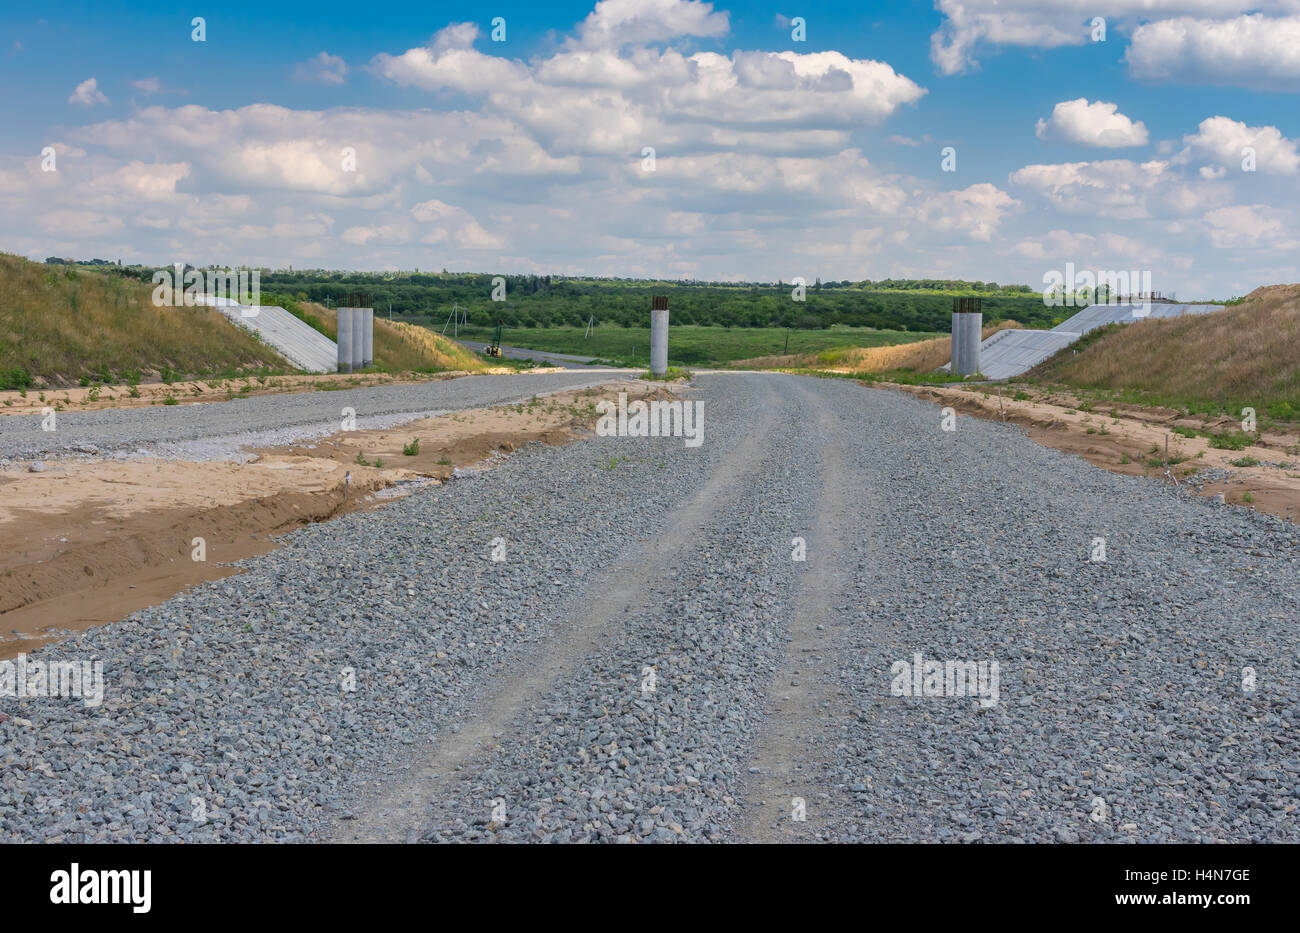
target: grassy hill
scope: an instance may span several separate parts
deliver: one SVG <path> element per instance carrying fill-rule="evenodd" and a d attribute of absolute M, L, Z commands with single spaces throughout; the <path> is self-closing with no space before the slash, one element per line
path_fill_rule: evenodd
<path fill-rule="evenodd" d="M 253 372 L 287 372 L 291 369 L 277 353 L 234 325 L 212 308 L 154 308 L 151 285 L 99 271 L 35 263 L 13 255 L 0 253 L 0 388 L 23 388 L 36 382 L 50 386 L 79 384 L 83 378 L 107 383 L 146 380 L 164 375 L 191 376 Z"/>
<path fill-rule="evenodd" d="M 0 252 L 0 389 L 103 383 L 127 383 L 163 379 L 295 372 L 294 367 L 266 344 L 213 309 L 204 307 L 154 307 L 151 284 L 110 270 L 82 266 L 41 264 Z M 481 357 L 425 329 L 375 319 L 374 340 L 375 367 L 390 372 L 412 371 L 481 370 L 487 367 Z M 335 315 L 318 305 L 289 303 L 289 310 L 334 340 Z M 263 304 L 282 304 L 274 296 L 263 294 Z"/>
<path fill-rule="evenodd" d="M 1026 374 L 1025 381 L 1059 384 L 1079 389 L 1110 392 L 1121 400 L 1160 405 L 1192 412 L 1239 415 L 1242 407 L 1254 407 L 1259 416 L 1288 421 L 1300 419 L 1300 284 L 1259 287 L 1238 304 L 1210 314 L 1167 319 L 1150 319 L 1129 325 L 1109 327 L 1093 333 Z"/>

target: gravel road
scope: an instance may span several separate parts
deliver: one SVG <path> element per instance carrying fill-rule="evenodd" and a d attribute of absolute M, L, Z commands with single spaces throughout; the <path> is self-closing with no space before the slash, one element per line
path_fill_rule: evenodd
<path fill-rule="evenodd" d="M 1030 441 L 1015 427 L 961 417 L 945 432 L 937 406 L 842 380 L 722 373 L 697 378 L 687 397 L 704 402 L 704 443 L 598 436 L 560 448 L 527 447 L 489 471 L 288 535 L 279 551 L 243 562 L 246 573 L 203 585 L 160 606 L 43 650 L 34 657 L 104 661 L 105 701 L 0 698 L 0 839 L 199 841 L 882 841 L 1015 842 L 1298 841 L 1300 529 L 1274 518 L 1176 492 L 1150 480 L 1111 474 Z M 896 662 L 984 662 L 984 696 L 902 695 Z"/>
<path fill-rule="evenodd" d="M 383 428 L 407 419 L 454 410 L 491 406 L 604 382 L 625 371 L 604 371 L 473 376 L 409 385 L 393 385 L 322 392 L 274 394 L 223 401 L 86 412 L 57 412 L 54 431 L 42 430 L 42 415 L 0 416 L 0 459 L 33 459 L 83 455 L 142 454 L 190 459 L 223 456 L 240 445 L 273 446 L 338 431 L 344 407 L 355 410 L 358 429 Z"/>

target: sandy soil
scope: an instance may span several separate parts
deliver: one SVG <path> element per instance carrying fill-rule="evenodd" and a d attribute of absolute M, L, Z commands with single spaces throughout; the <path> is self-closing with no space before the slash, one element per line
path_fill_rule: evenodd
<path fill-rule="evenodd" d="M 358 508 L 375 508 L 410 490 L 413 481 L 444 482 L 456 468 L 476 466 L 533 441 L 561 445 L 590 430 L 595 422 L 594 401 L 626 390 L 631 398 L 666 397 L 672 390 L 640 380 L 616 380 L 603 386 L 560 393 L 521 404 L 451 413 L 388 429 L 337 433 L 309 445 L 256 450 L 257 459 L 247 463 L 163 461 L 47 461 L 44 472 L 28 473 L 26 463 L 14 463 L 0 472 L 0 535 L 7 543 L 0 555 L 0 658 L 10 657 L 64 631 L 120 619 L 197 583 L 238 572 L 221 564 L 275 548 L 275 535 Z M 194 560 L 194 538 L 204 538 L 206 560 Z M 416 440 L 419 451 L 408 456 L 402 450 Z"/>
<path fill-rule="evenodd" d="M 410 384 L 454 378 L 470 374 L 461 370 L 433 374 L 408 372 L 396 374 L 382 373 L 269 376 L 263 381 L 251 376 L 224 380 L 220 379 L 177 381 L 173 383 L 143 383 L 133 388 L 125 385 L 91 387 L 28 389 L 25 396 L 18 390 L 0 391 L 0 415 L 31 415 L 48 406 L 64 411 L 91 411 L 109 408 L 131 408 L 162 404 L 170 396 L 182 403 L 226 401 L 234 397 L 318 391 L 325 387 L 339 385 L 350 388 L 394 384 Z M 516 370 L 506 367 L 492 367 L 483 371 L 488 374 L 511 374 Z M 538 367 L 525 372 L 536 373 L 562 371 L 552 367 Z"/>
<path fill-rule="evenodd" d="M 1079 409 L 1080 400 L 1062 391 L 1024 386 L 1002 386 L 1000 399 L 997 386 L 939 387 L 893 385 L 888 386 L 968 415 L 1020 424 L 1036 442 L 1083 457 L 1096 466 L 1118 473 L 1153 476 L 1166 482 L 1165 451 L 1168 444 L 1169 474 L 1180 481 L 1210 468 L 1234 473 L 1226 482 L 1207 482 L 1197 490 L 1204 496 L 1223 495 L 1226 503 L 1251 507 L 1293 521 L 1300 520 L 1300 431 L 1285 433 L 1265 432 L 1256 444 L 1238 451 L 1212 448 L 1205 437 L 1188 438 L 1171 431 L 1175 426 L 1221 433 L 1240 431 L 1240 423 L 1229 418 L 1184 418 L 1175 410 L 1104 402 L 1087 411 Z M 1257 466 L 1234 466 L 1231 462 L 1250 457 L 1262 462 Z M 1018 401 L 1010 397 L 1019 391 L 1032 397 Z"/>

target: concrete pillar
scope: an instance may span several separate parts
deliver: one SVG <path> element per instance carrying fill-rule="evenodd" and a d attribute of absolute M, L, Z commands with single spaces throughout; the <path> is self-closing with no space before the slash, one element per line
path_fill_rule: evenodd
<path fill-rule="evenodd" d="M 337 328 L 338 372 L 352 373 L 352 308 L 338 307 L 337 312 Z"/>
<path fill-rule="evenodd" d="M 978 373 L 980 368 L 980 353 L 982 333 L 982 298 L 954 297 L 951 334 L 951 371 L 958 375 L 968 375 Z"/>
<path fill-rule="evenodd" d="M 651 315 L 651 373 L 655 375 L 664 375 L 668 367 L 668 345 L 669 315 L 666 296 L 655 296 L 652 300 L 653 304 Z"/>
<path fill-rule="evenodd" d="M 979 373 L 982 326 L 982 311 L 971 313 L 957 313 L 953 315 L 952 326 L 952 371 L 960 376 Z"/>
<path fill-rule="evenodd" d="M 353 371 L 360 370 L 363 366 L 364 334 L 364 309 L 358 308 L 352 308 L 352 353 Z"/>
<path fill-rule="evenodd" d="M 367 308 L 363 310 L 364 316 L 364 323 L 363 332 L 364 336 L 363 355 L 363 367 L 369 367 L 373 365 L 373 308 Z"/>

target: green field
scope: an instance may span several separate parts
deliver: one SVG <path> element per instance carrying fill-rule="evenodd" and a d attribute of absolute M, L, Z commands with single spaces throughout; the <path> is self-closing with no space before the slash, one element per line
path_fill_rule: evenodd
<path fill-rule="evenodd" d="M 788 331 L 778 328 L 733 328 L 688 325 L 670 327 L 669 362 L 674 365 L 726 364 L 733 361 L 774 354 L 814 352 L 835 348 L 883 346 L 926 339 L 942 335 L 932 333 L 884 330 L 836 325 L 825 329 Z M 650 330 L 642 327 L 598 326 L 591 337 L 584 337 L 584 327 L 557 326 L 549 327 L 506 329 L 501 342 L 509 346 L 576 355 L 587 358 L 649 365 Z M 473 341 L 490 342 L 494 328 L 471 326 L 460 328 L 460 338 Z"/>

